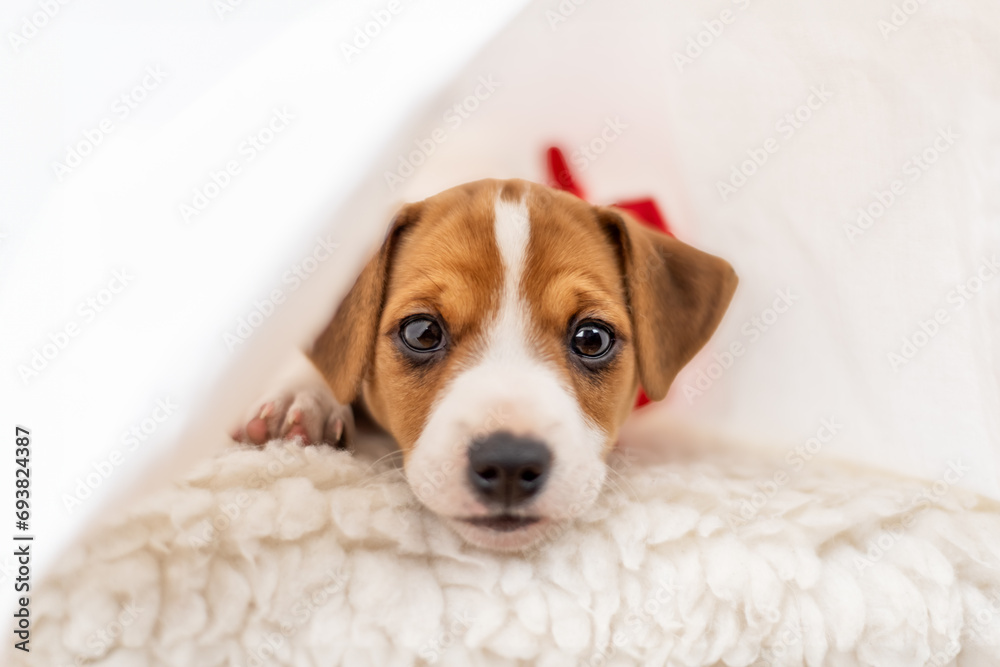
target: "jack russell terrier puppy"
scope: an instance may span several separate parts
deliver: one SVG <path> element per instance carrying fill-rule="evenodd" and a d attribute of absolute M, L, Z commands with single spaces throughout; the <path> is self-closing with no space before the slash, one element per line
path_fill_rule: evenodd
<path fill-rule="evenodd" d="M 233 437 L 259 445 L 273 438 L 299 436 L 306 442 L 348 442 L 355 432 L 351 404 L 391 435 L 401 451 L 405 476 L 418 499 L 475 545 L 495 549 L 521 549 L 540 539 L 552 525 L 578 517 L 596 498 L 606 475 L 605 458 L 615 445 L 620 427 L 632 410 L 640 386 L 653 401 L 663 398 L 676 374 L 712 336 L 736 289 L 737 278 L 729 263 L 636 222 L 624 211 L 593 206 L 570 194 L 521 180 L 483 180 L 459 186 L 405 207 L 397 214 L 378 253 L 371 259 L 307 355 L 318 372 L 315 383 L 287 389 L 256 406 Z"/>

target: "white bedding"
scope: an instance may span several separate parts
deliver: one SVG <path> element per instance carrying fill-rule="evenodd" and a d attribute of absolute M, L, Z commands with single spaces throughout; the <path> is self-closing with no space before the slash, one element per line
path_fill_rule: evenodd
<path fill-rule="evenodd" d="M 4 647 L 13 666 L 51 665 L 220 667 L 278 665 L 309 667 L 506 666 L 671 667 L 993 667 L 1000 661 L 1000 514 L 996 503 L 941 482 L 932 485 L 851 466 L 786 467 L 782 460 L 730 450 L 676 429 L 661 413 L 635 423 L 629 438 L 672 450 L 663 462 L 631 451 L 614 461 L 614 482 L 579 521 L 549 528 L 539 546 L 517 554 L 488 553 L 465 545 L 452 529 L 418 503 L 398 470 L 328 448 L 276 441 L 264 448 L 234 447 L 200 466 L 184 483 L 132 506 L 128 513 L 71 549 L 35 594 L 33 652 L 28 656 Z M 783 480 L 780 494 L 764 497 L 762 487 L 769 480 Z"/>

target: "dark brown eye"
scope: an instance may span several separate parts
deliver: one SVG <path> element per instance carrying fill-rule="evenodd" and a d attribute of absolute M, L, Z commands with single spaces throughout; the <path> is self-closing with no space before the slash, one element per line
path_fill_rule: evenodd
<path fill-rule="evenodd" d="M 584 322 L 578 325 L 572 336 L 571 345 L 573 352 L 582 357 L 593 359 L 602 357 L 609 351 L 614 342 L 614 337 L 610 329 L 604 325 L 596 322 Z"/>
<path fill-rule="evenodd" d="M 413 351 L 425 353 L 436 351 L 442 347 L 444 338 L 442 327 L 436 319 L 428 316 L 415 316 L 404 321 L 401 326 L 400 337 L 405 345 Z"/>

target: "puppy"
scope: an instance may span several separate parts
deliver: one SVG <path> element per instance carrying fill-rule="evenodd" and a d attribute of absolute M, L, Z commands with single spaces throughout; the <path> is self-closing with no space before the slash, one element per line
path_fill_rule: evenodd
<path fill-rule="evenodd" d="M 631 412 L 640 386 L 653 401 L 663 398 L 676 374 L 711 337 L 730 301 L 738 281 L 729 263 L 644 226 L 618 210 L 593 206 L 571 195 L 522 180 L 483 180 L 459 186 L 404 208 L 397 214 L 378 253 L 371 259 L 307 355 L 329 389 L 303 384 L 257 406 L 236 437 L 261 444 L 273 437 L 299 436 L 308 442 L 351 440 L 353 432 L 352 403 L 392 436 L 401 451 L 405 475 L 417 498 L 475 546 L 505 550 L 526 548 L 554 526 L 578 516 L 596 499 L 605 477 L 605 458 L 615 445 L 619 428 Z"/>

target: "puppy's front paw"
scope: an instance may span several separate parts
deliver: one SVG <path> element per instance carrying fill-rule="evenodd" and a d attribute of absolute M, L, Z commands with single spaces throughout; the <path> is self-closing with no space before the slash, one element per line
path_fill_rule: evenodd
<path fill-rule="evenodd" d="M 349 441 L 354 429 L 353 418 L 350 407 L 341 405 L 325 390 L 308 388 L 286 393 L 261 401 L 246 417 L 241 425 L 230 434 L 235 441 L 260 445 L 277 438 L 300 438 L 304 444 L 325 443 L 344 448 Z"/>

